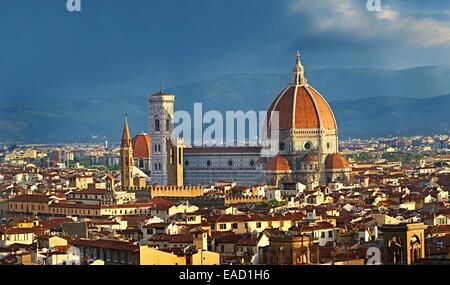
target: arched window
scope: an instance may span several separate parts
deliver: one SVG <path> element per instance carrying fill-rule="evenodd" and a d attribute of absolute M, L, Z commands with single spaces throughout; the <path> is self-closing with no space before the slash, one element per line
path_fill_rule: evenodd
<path fill-rule="evenodd" d="M 416 235 L 415 235 L 411 238 L 410 243 L 410 248 L 411 252 L 410 253 L 411 259 L 411 263 L 414 263 L 420 259 L 421 257 L 420 250 L 421 252 L 421 243 L 419 237 Z"/>
<path fill-rule="evenodd" d="M 166 131 L 169 131 L 170 129 L 170 120 L 168 119 L 166 119 Z"/>
<path fill-rule="evenodd" d="M 155 131 L 158 132 L 160 131 L 160 120 L 159 119 L 155 119 Z"/>
<path fill-rule="evenodd" d="M 174 153 L 174 148 L 170 148 L 170 154 L 169 152 L 170 158 L 170 164 L 173 165 L 174 163 L 174 155 L 173 151 Z"/>
<path fill-rule="evenodd" d="M 402 248 L 401 240 L 397 236 L 393 236 L 389 241 L 388 245 L 389 249 L 390 257 L 391 260 L 390 260 L 392 264 L 399 264 L 403 263 Z"/>

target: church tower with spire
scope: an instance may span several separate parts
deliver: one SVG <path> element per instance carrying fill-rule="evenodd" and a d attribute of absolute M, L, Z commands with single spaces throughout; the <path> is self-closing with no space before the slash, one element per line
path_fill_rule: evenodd
<path fill-rule="evenodd" d="M 121 186 L 122 192 L 129 188 L 133 187 L 133 165 L 134 167 L 133 158 L 133 154 L 132 143 L 128 125 L 128 120 L 126 115 L 123 129 L 120 152 L 121 160 Z"/>

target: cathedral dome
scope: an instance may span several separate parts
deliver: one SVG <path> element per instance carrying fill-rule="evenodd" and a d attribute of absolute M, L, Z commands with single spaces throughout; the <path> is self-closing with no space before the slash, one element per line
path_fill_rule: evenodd
<path fill-rule="evenodd" d="M 307 154 L 309 155 L 305 155 L 302 160 L 306 162 L 318 162 L 318 160 L 316 156 L 314 155 Z"/>
<path fill-rule="evenodd" d="M 133 157 L 136 158 L 150 158 L 150 148 L 151 150 L 150 143 L 150 137 L 149 135 L 144 133 L 140 133 L 140 134 L 135 136 L 132 140 Z"/>
<path fill-rule="evenodd" d="M 300 54 L 297 52 L 297 58 L 296 65 L 293 70 L 294 74 L 291 84 L 280 93 L 271 104 L 268 110 L 268 116 L 271 117 L 273 111 L 279 111 L 279 126 L 280 130 L 300 129 L 319 129 L 336 130 L 337 126 L 334 115 L 330 107 L 324 98 L 312 87 L 308 83 L 304 76 L 304 70 L 300 60 Z"/>
<path fill-rule="evenodd" d="M 340 169 L 348 169 L 349 167 L 349 165 L 345 158 L 343 158 L 340 154 L 336 153 L 332 154 L 330 154 L 326 157 L 325 164 L 325 168 L 329 170 Z"/>
<path fill-rule="evenodd" d="M 291 171 L 292 169 L 289 162 L 287 158 L 282 155 L 276 155 L 269 160 L 266 166 L 266 171 Z"/>

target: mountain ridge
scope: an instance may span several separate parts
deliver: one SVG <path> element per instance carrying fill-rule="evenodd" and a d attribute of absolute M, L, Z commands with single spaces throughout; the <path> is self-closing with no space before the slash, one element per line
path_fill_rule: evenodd
<path fill-rule="evenodd" d="M 306 75 L 310 84 L 319 91 L 330 104 L 337 119 L 341 136 L 363 137 L 378 136 L 447 133 L 449 129 L 449 117 L 437 115 L 444 113 L 450 104 L 450 73 L 450 65 L 419 67 L 403 70 L 387 70 L 350 68 L 306 70 Z M 148 130 L 148 92 L 141 92 L 146 95 L 126 94 L 91 94 L 84 96 L 61 97 L 56 100 L 51 96 L 43 96 L 26 100 L 10 98 L 0 105 L 0 141 L 37 142 L 53 142 L 90 141 L 90 137 L 94 135 L 111 140 L 118 140 L 124 114 L 129 113 L 130 127 L 136 132 Z M 248 110 L 265 111 L 272 101 L 290 81 L 291 75 L 287 73 L 239 73 L 222 75 L 216 77 L 169 88 L 165 91 L 172 92 L 176 95 L 175 110 L 185 110 L 192 113 L 194 102 L 203 102 L 203 111 L 216 110 L 223 112 L 227 111 Z"/>

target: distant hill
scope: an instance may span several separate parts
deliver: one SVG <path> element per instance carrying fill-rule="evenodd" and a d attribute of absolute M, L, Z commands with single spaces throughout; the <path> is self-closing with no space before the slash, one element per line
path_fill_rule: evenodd
<path fill-rule="evenodd" d="M 95 140 L 103 140 L 103 136 L 115 140 L 119 138 L 124 113 L 128 111 L 130 127 L 134 133 L 141 131 L 147 131 L 147 106 L 144 102 L 146 98 L 126 97 L 119 97 L 114 99 L 102 98 L 86 100 L 75 99 L 67 102 L 53 103 L 41 103 L 34 106 L 0 106 L 1 135 L 0 140 L 40 143 L 59 142 L 92 141 L 92 134 L 99 138 Z M 422 99 L 391 97 L 376 97 L 353 100 L 341 100 L 329 102 L 337 118 L 341 138 L 350 136 L 357 137 L 448 133 L 450 129 L 450 117 L 448 111 L 450 104 L 450 95 Z M 223 106 L 228 105 L 226 97 L 221 99 L 226 102 L 217 103 L 218 110 L 225 110 Z"/>
<path fill-rule="evenodd" d="M 446 95 L 423 99 L 391 97 L 376 97 L 354 100 L 342 100 L 331 102 L 330 104 L 335 114 L 338 124 L 340 137 L 345 138 L 349 136 L 354 137 L 401 136 L 415 135 L 417 134 L 430 135 L 444 133 L 450 133 L 450 116 L 448 116 L 448 112 L 450 105 L 450 95 Z"/>
<path fill-rule="evenodd" d="M 390 97 L 427 98 L 450 93 L 450 66 L 440 66 L 420 67 L 403 70 L 391 70 L 356 68 L 345 68 L 310 70 L 306 70 L 307 81 L 318 90 L 329 102 L 338 100 L 357 99 L 385 96 Z M 220 76 L 212 79 L 175 87 L 170 89 L 177 95 L 177 107 L 187 109 L 194 102 L 203 102 L 205 108 L 212 109 L 216 107 L 218 103 L 229 110 L 233 110 L 237 107 L 244 109 L 266 110 L 271 101 L 291 81 L 291 74 L 233 74 Z"/>
<path fill-rule="evenodd" d="M 359 137 L 445 133 L 449 132 L 450 118 L 447 114 L 450 104 L 450 95 L 437 96 L 443 94 L 450 94 L 450 66 L 435 66 L 417 68 L 399 71 L 366 69 L 334 69 L 312 70 L 307 73 L 308 81 L 330 102 L 339 124 L 340 137 Z M 51 98 L 42 97 L 24 102 L 16 102 L 0 105 L 0 141 L 30 142 L 36 143 L 87 141 L 100 140 L 104 137 L 114 141 L 119 138 L 122 125 L 123 114 L 128 113 L 132 132 L 147 131 L 148 111 L 147 94 L 99 96 L 90 94 L 70 99 L 61 98 L 57 101 Z M 167 89 L 176 94 L 176 109 L 191 111 L 194 102 L 202 102 L 204 112 L 211 110 L 225 111 L 230 110 L 266 110 L 269 104 L 287 84 L 290 79 L 290 74 L 233 74 Z"/>

